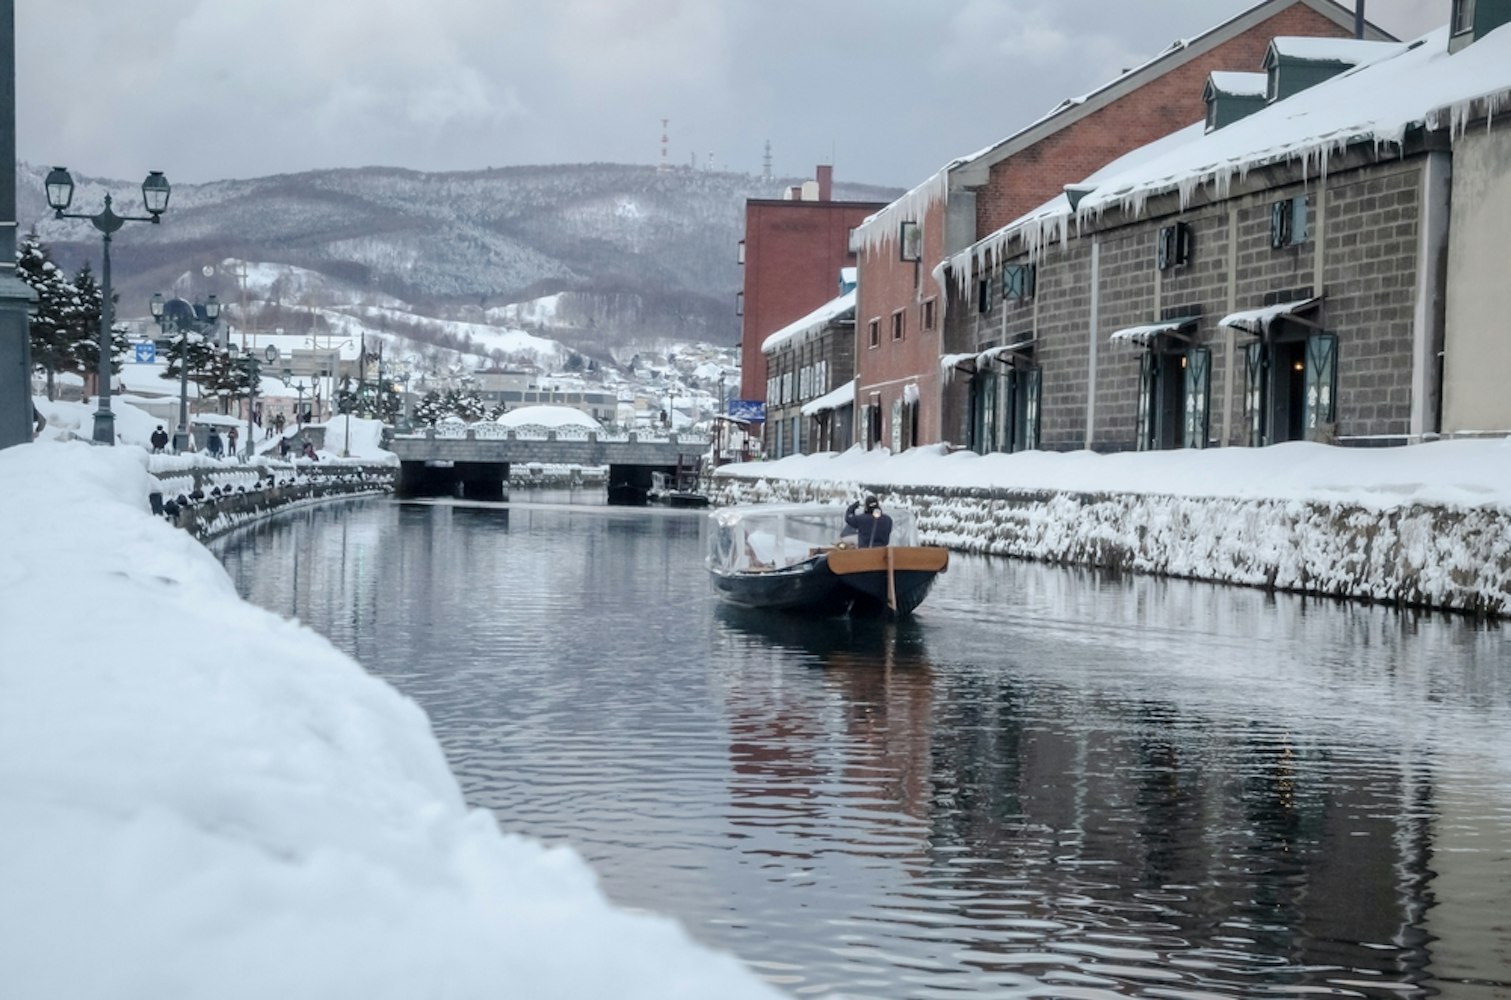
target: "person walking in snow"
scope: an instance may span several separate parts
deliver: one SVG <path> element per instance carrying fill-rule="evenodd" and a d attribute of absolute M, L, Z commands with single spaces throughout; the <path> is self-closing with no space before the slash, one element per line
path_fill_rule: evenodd
<path fill-rule="evenodd" d="M 304 445 L 303 457 L 312 461 L 318 461 L 318 455 L 311 441 L 306 441 Z"/>
<path fill-rule="evenodd" d="M 238 428 L 233 426 L 228 431 L 227 439 L 228 445 L 228 455 L 234 457 L 237 453 L 237 446 L 239 434 Z"/>
<path fill-rule="evenodd" d="M 223 456 L 224 448 L 218 429 L 212 427 L 207 442 L 207 449 L 211 457 L 218 460 Z"/>
<path fill-rule="evenodd" d="M 166 448 L 169 442 L 169 437 L 163 426 L 160 423 L 150 437 L 153 453 L 162 453 Z"/>

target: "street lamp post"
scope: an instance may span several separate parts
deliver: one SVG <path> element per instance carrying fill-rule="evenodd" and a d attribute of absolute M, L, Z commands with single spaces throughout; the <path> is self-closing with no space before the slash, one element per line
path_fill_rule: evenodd
<path fill-rule="evenodd" d="M 260 376 L 259 362 L 255 354 L 246 350 L 238 360 L 237 356 L 237 346 L 233 343 L 229 343 L 227 348 L 232 357 L 233 362 L 238 361 L 246 368 L 248 381 L 247 400 L 247 418 L 246 457 L 250 460 L 254 454 L 254 420 L 255 404 Z"/>
<path fill-rule="evenodd" d="M 170 186 L 162 171 L 151 171 L 142 184 L 142 198 L 148 216 L 121 216 L 112 211 L 112 197 L 106 193 L 103 212 L 93 215 L 65 212 L 73 200 L 74 182 L 64 167 L 54 167 L 45 179 L 47 201 L 58 219 L 69 218 L 88 220 L 102 235 L 103 255 L 102 278 L 102 297 L 99 342 L 99 407 L 94 415 L 93 442 L 112 446 L 115 442 L 114 417 L 110 403 L 111 390 L 112 336 L 114 314 L 110 249 L 113 234 L 127 221 L 140 221 L 158 224 L 169 202 Z"/>
<path fill-rule="evenodd" d="M 174 300 L 174 308 L 170 310 L 161 293 L 155 293 L 149 303 L 150 312 L 159 325 L 165 337 L 171 332 L 178 332 L 180 336 L 180 394 L 178 423 L 174 434 L 173 447 L 176 454 L 189 451 L 190 441 L 187 405 L 187 375 L 189 364 L 188 337 L 196 324 L 185 313 L 196 316 L 199 310 L 180 299 Z M 219 313 L 219 304 L 216 296 L 212 294 L 200 308 L 213 326 Z"/>

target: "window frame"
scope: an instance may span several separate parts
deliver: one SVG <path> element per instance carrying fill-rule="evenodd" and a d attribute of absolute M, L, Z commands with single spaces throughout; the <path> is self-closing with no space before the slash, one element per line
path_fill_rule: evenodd
<path fill-rule="evenodd" d="M 899 342 L 905 339 L 906 309 L 900 309 L 893 312 L 891 319 L 891 338 L 892 342 Z"/>
<path fill-rule="evenodd" d="M 879 317 L 868 320 L 868 348 L 874 349 L 879 347 Z"/>

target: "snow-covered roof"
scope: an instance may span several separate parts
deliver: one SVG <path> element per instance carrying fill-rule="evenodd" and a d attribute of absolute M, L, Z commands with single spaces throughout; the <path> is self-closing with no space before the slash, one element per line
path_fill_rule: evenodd
<path fill-rule="evenodd" d="M 506 427 L 516 427 L 530 425 L 535 425 L 548 427 L 579 426 L 595 429 L 601 429 L 599 422 L 589 415 L 572 407 L 556 405 L 536 405 L 522 407 L 508 411 L 497 418 L 497 423 Z"/>
<path fill-rule="evenodd" d="M 1225 197 L 1233 181 L 1266 164 L 1300 161 L 1308 174 L 1326 172 L 1330 159 L 1358 143 L 1372 143 L 1378 148 L 1401 146 L 1408 131 L 1415 127 L 1462 129 L 1472 114 L 1492 114 L 1511 104 L 1511 25 L 1492 32 L 1454 54 L 1448 52 L 1446 26 L 1363 66 L 1349 70 L 1210 133 L 1199 123 L 1131 153 L 1086 179 L 1090 189 L 1073 212 L 1061 194 L 947 260 L 961 282 L 969 279 L 968 263 L 980 263 L 981 254 L 1017 239 L 1033 254 L 1048 241 L 1065 238 L 1072 216 L 1079 222 L 1094 220 L 1107 211 L 1141 212 L 1149 197 L 1177 191 L 1182 205 L 1188 204 L 1198 189 L 1208 188 L 1217 198 Z"/>
<path fill-rule="evenodd" d="M 802 416 L 812 416 L 816 414 L 841 408 L 848 405 L 853 405 L 855 396 L 856 380 L 853 379 L 802 406 L 801 410 Z"/>
<path fill-rule="evenodd" d="M 1343 38 L 1332 38 L 1309 36 L 1281 36 L 1272 39 L 1267 54 L 1289 59 L 1310 62 L 1337 63 L 1353 66 L 1360 65 L 1397 52 L 1405 47 L 1400 43 Z"/>
<path fill-rule="evenodd" d="M 762 352 L 769 352 L 795 339 L 818 333 L 848 313 L 853 314 L 856 303 L 856 292 L 852 290 L 828 302 L 801 318 L 771 334 L 762 344 Z"/>
<path fill-rule="evenodd" d="M 1166 334 L 1175 334 L 1197 322 L 1194 317 L 1177 319 L 1119 329 L 1109 336 L 1109 342 L 1129 344 L 1142 347 L 1146 346 L 1158 336 Z"/>
<path fill-rule="evenodd" d="M 1218 325 L 1227 327 L 1256 335 L 1264 335 L 1276 320 L 1297 315 L 1314 308 L 1322 301 L 1321 297 L 1313 297 L 1230 314 L 1222 318 Z"/>
<path fill-rule="evenodd" d="M 1209 75 L 1209 87 L 1214 91 L 1224 95 L 1239 97 L 1264 97 L 1267 92 L 1268 77 L 1265 73 L 1255 72 L 1215 71 Z"/>

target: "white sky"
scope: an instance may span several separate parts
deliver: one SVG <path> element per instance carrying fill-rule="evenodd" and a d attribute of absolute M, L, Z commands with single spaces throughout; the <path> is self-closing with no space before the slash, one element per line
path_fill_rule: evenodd
<path fill-rule="evenodd" d="M 1009 134 L 1059 103 L 1252 5 L 1252 0 L 645 0 L 134 0 L 53 0 L 17 4 L 17 154 L 29 163 L 66 165 L 79 174 L 135 181 L 151 168 L 188 183 L 344 166 L 386 165 L 436 171 L 561 162 L 655 163 L 660 157 L 661 117 L 670 118 L 669 161 L 758 173 L 768 138 L 778 176 L 808 176 L 816 163 L 833 161 L 840 179 L 911 187 L 949 160 Z M 1367 0 L 1370 20 L 1405 38 L 1447 22 L 1449 0 Z"/>

